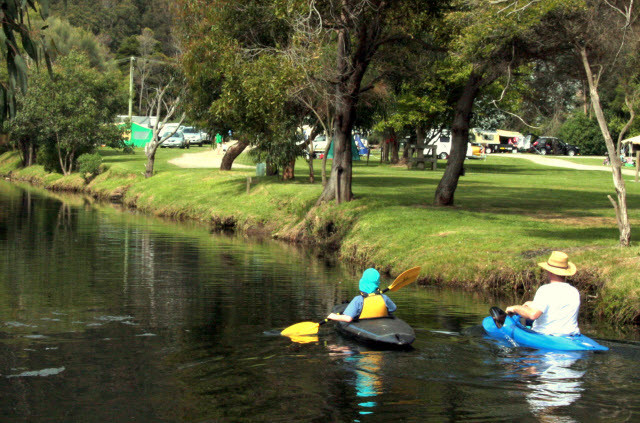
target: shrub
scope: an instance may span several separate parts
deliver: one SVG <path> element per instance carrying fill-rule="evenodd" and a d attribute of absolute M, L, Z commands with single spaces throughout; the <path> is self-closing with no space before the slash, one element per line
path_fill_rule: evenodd
<path fill-rule="evenodd" d="M 77 160 L 78 171 L 87 182 L 92 179 L 96 176 L 101 172 L 102 159 L 100 155 L 96 153 L 92 154 L 82 154 Z"/>
<path fill-rule="evenodd" d="M 601 155 L 606 154 L 606 146 L 600 129 L 595 119 L 591 119 L 581 112 L 575 113 L 564 122 L 558 133 L 558 137 L 566 142 L 580 147 L 580 153 L 584 155 Z"/>

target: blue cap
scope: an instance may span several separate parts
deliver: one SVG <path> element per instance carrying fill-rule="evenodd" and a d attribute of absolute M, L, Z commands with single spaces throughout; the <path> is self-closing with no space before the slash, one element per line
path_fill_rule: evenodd
<path fill-rule="evenodd" d="M 359 285 L 359 289 L 363 292 L 369 294 L 375 292 L 379 288 L 380 280 L 380 275 L 378 271 L 373 268 L 367 268 L 364 272 L 360 280 Z"/>

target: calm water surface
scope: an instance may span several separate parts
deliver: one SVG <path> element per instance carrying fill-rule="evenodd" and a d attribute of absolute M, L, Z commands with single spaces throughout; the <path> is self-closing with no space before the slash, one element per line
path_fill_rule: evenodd
<path fill-rule="evenodd" d="M 291 246 L 212 234 L 201 226 L 165 222 L 73 197 L 59 197 L 0 181 L 0 421 L 93 422 L 186 422 L 299 421 L 324 422 L 423 421 L 638 421 L 640 417 L 640 348 L 633 330 L 622 334 L 602 325 L 581 324 L 583 331 L 612 348 L 609 353 L 550 353 L 504 348 L 484 338 L 478 326 L 492 302 L 474 294 L 409 286 L 391 295 L 400 308 L 397 314 L 416 329 L 417 337 L 413 351 L 372 351 L 341 338 L 329 325 L 323 326 L 318 337 L 299 344 L 277 334 L 291 323 L 322 318 L 334 304 L 351 298 L 357 290 L 355 271 L 328 259 L 321 259 Z"/>

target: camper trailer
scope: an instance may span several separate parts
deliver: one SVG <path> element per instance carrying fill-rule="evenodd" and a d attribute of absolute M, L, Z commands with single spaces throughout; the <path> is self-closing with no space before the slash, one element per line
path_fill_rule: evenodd
<path fill-rule="evenodd" d="M 427 145 L 435 145 L 436 155 L 439 159 L 445 160 L 450 156 L 451 148 L 451 136 L 450 131 L 445 130 L 443 131 L 437 131 L 433 130 L 428 133 L 425 141 Z M 481 146 L 473 142 L 469 142 L 467 148 L 466 157 L 471 158 L 478 158 L 482 157 L 483 153 Z M 425 149 L 423 154 L 427 155 L 430 154 L 430 149 Z"/>
<path fill-rule="evenodd" d="M 483 146 L 485 154 L 498 153 L 516 153 L 518 150 L 518 143 L 524 138 L 522 134 L 518 132 L 501 130 L 491 131 L 480 130 L 475 128 L 470 130 L 475 142 Z"/>

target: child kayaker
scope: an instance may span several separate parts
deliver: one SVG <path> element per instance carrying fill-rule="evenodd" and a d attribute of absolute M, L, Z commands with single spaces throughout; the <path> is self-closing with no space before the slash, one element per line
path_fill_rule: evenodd
<path fill-rule="evenodd" d="M 395 311 L 397 307 L 390 298 L 379 291 L 380 275 L 378 271 L 372 268 L 368 268 L 364 272 L 360 280 L 359 285 L 360 294 L 353 298 L 342 314 L 331 313 L 327 319 L 338 321 L 349 322 L 360 319 L 384 317 Z"/>
<path fill-rule="evenodd" d="M 580 304 L 580 296 L 577 289 L 565 282 L 565 277 L 574 275 L 576 271 L 576 266 L 568 260 L 568 254 L 554 250 L 546 262 L 538 263 L 539 266 L 546 270 L 549 283 L 542 285 L 537 291 L 533 301 L 528 301 L 521 305 L 515 305 L 507 307 L 506 312 L 510 314 L 516 314 L 527 319 L 533 320 L 532 330 L 541 333 L 552 335 L 575 335 L 580 333 L 577 320 Z"/>

